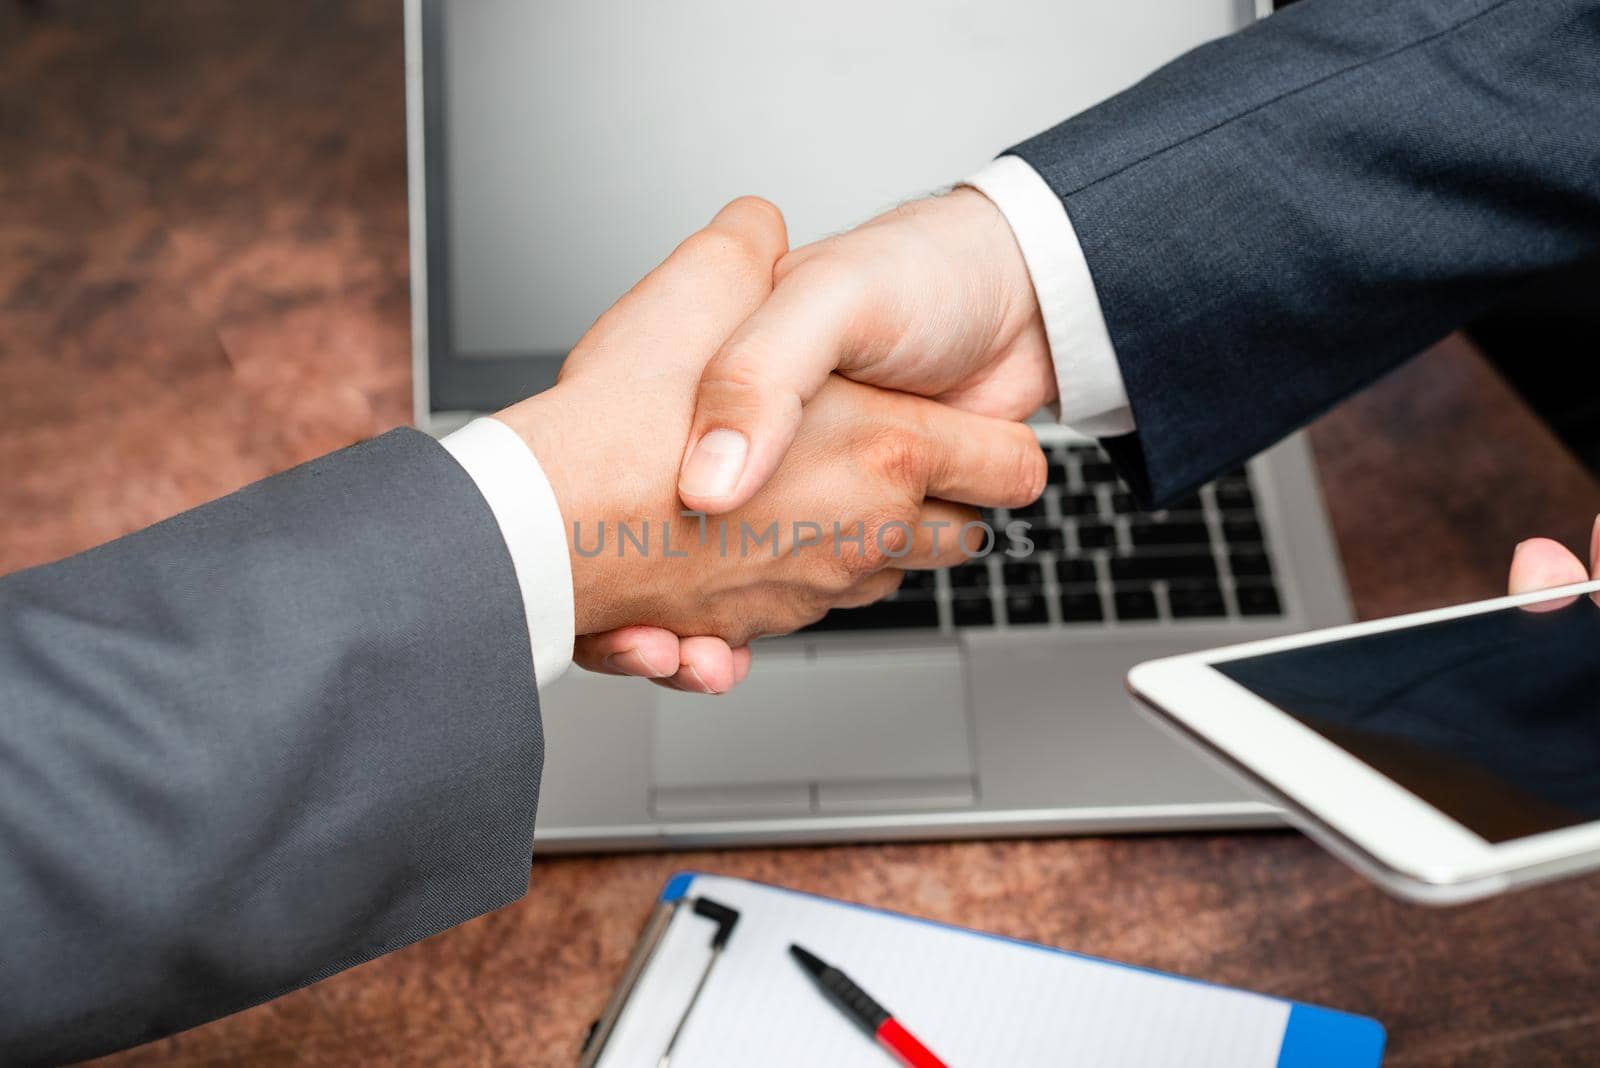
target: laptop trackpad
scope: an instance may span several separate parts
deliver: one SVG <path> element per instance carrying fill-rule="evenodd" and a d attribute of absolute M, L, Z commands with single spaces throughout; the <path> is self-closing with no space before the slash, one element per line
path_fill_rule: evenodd
<path fill-rule="evenodd" d="M 653 715 L 653 809 L 662 818 L 731 815 L 783 815 L 971 805 L 976 796 L 962 652 L 948 648 L 878 654 L 831 655 L 814 660 L 788 656 L 757 657 L 750 678 L 729 696 L 711 697 L 662 691 Z"/>

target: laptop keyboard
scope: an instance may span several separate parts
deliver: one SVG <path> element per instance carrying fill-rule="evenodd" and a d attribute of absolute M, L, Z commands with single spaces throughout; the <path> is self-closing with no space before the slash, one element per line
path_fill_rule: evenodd
<path fill-rule="evenodd" d="M 1091 444 L 1048 445 L 1049 481 L 1042 499 L 1024 507 L 983 513 L 997 534 L 996 548 L 989 556 L 940 571 L 911 571 L 896 594 L 876 605 L 832 611 L 807 632 L 917 629 L 950 632 L 978 628 L 1129 624 L 1279 617 L 1282 605 L 1250 475 L 1240 467 L 1162 511 L 1140 512 L 1103 453 Z M 1021 558 L 1007 555 L 1006 523 L 1017 518 L 1029 522 L 1033 552 Z"/>

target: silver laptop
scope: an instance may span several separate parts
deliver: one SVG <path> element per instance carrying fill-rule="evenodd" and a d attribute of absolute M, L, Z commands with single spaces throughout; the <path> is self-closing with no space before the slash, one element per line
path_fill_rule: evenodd
<path fill-rule="evenodd" d="M 1158 0 L 1137 4 L 1012 0 L 756 5 L 697 0 L 410 1 L 407 26 L 417 420 L 440 433 L 550 384 L 565 352 L 602 310 L 733 195 L 760 192 L 785 209 L 795 245 L 856 223 L 903 197 L 975 171 L 997 151 L 1118 90 L 1182 51 L 1255 18 L 1254 5 L 1228 0 Z M 1139 514 L 1095 443 L 1041 424 L 1052 477 L 1040 503 L 993 519 L 1031 521 L 1032 558 L 995 557 L 912 578 L 890 602 L 831 615 L 807 633 L 760 644 L 752 677 L 736 693 L 711 700 L 575 670 L 544 695 L 547 759 L 537 830 L 543 851 L 1238 827 L 1272 823 L 1278 817 L 1138 717 L 1121 688 L 1125 670 L 1145 658 L 1348 621 L 1350 606 L 1305 442 L 1296 436 L 1164 512 Z"/>

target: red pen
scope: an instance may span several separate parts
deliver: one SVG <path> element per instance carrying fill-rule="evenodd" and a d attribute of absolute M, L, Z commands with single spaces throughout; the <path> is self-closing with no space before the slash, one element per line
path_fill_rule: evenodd
<path fill-rule="evenodd" d="M 910 1068 L 948 1068 L 945 1064 L 844 973 L 797 945 L 790 944 L 790 952 L 833 1003 L 872 1038 Z"/>

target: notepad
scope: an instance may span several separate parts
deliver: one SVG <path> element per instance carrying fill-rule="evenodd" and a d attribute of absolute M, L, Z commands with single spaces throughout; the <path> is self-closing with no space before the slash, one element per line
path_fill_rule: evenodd
<path fill-rule="evenodd" d="M 682 1031 L 672 1058 L 674 1068 L 773 1068 L 826 1065 L 832 1068 L 892 1068 L 894 1061 L 830 1004 L 786 953 L 797 942 L 846 972 L 953 1068 L 1159 1068 L 1372 1068 L 1380 1063 L 1385 1031 L 1374 1020 L 738 879 L 686 872 L 671 879 L 661 897 L 668 904 L 705 896 L 740 910 L 741 917 Z M 598 1060 L 600 1068 L 655 1068 L 708 960 L 714 924 L 681 906 L 670 913 L 608 1030 Z"/>

